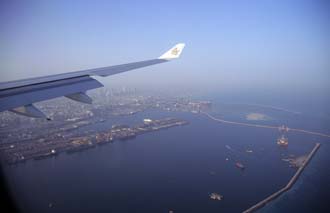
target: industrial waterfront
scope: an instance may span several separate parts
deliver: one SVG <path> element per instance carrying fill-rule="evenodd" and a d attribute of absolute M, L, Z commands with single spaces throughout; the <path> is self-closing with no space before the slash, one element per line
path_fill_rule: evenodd
<path fill-rule="evenodd" d="M 69 134 L 80 134 L 87 132 L 95 136 L 97 132 L 101 133 L 98 138 L 103 139 L 109 138 L 105 133 L 112 129 L 132 127 L 148 122 L 170 117 L 189 122 L 189 125 L 183 125 L 179 127 L 160 131 L 151 131 L 145 134 L 141 134 L 130 140 L 103 143 L 92 148 L 70 154 L 65 153 L 36 160 L 29 160 L 24 163 L 4 166 L 13 195 L 18 199 L 19 207 L 28 211 L 52 212 L 57 211 L 72 211 L 131 212 L 137 210 L 147 212 L 220 212 L 241 212 L 256 204 L 288 183 L 297 170 L 281 159 L 296 158 L 308 154 L 316 142 L 323 143 L 315 158 L 324 157 L 324 151 L 328 150 L 327 139 L 319 136 L 306 134 L 298 134 L 289 131 L 286 135 L 289 139 L 289 145 L 281 148 L 277 143 L 277 139 L 280 135 L 278 129 L 260 128 L 249 128 L 239 125 L 228 125 L 223 123 L 215 122 L 206 116 L 191 110 L 165 110 L 154 108 L 128 115 L 103 116 L 104 120 L 93 120 L 88 124 L 84 122 Z M 304 175 L 315 167 L 314 158 L 293 187 L 302 187 L 298 183 L 304 179 Z M 224 115 L 225 120 L 235 121 L 244 123 L 246 113 L 251 112 L 249 108 L 239 120 L 234 116 Z M 219 194 L 221 199 L 210 200 L 211 193 Z M 274 125 L 271 121 L 254 121 L 254 123 Z M 302 128 L 298 123 L 291 122 L 289 126 Z M 244 170 L 236 167 L 237 161 L 244 165 Z M 268 117 L 276 117 L 271 111 L 267 112 Z M 81 121 L 72 121 L 69 126 Z M 285 122 L 280 122 L 277 126 L 281 126 Z M 304 192 L 298 196 L 305 196 Z"/>
<path fill-rule="evenodd" d="M 93 133 L 87 132 L 79 134 L 79 136 L 64 137 L 53 139 L 55 138 L 42 138 L 35 140 L 26 141 L 23 143 L 13 143 L 1 144 L 2 156 L 7 163 L 12 164 L 25 161 L 31 159 L 40 160 L 49 157 L 55 156 L 62 152 L 72 153 L 89 149 L 102 144 L 113 142 L 117 140 L 126 140 L 134 138 L 139 135 L 150 132 L 188 124 L 188 122 L 186 121 L 173 118 L 165 118 L 158 120 L 144 119 L 143 123 L 131 127 L 127 125 L 113 125 L 109 130 Z"/>

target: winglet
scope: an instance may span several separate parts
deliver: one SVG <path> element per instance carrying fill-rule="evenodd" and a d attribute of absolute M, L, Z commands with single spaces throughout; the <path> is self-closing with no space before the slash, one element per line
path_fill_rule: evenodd
<path fill-rule="evenodd" d="M 185 45 L 184 43 L 180 43 L 178 44 L 177 44 L 173 47 L 158 58 L 159 59 L 171 60 L 172 59 L 179 58 L 180 54 L 181 54 L 183 49 Z"/>

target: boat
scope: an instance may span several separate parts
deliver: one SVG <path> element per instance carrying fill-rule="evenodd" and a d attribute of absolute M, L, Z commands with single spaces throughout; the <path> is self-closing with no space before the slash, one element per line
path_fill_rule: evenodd
<path fill-rule="evenodd" d="M 219 200 L 219 201 L 223 199 L 223 196 L 217 193 L 214 192 L 209 195 L 210 199 L 215 200 Z"/>
<path fill-rule="evenodd" d="M 288 146 L 288 138 L 286 138 L 283 134 L 279 139 L 278 137 L 277 143 L 279 146 L 286 147 Z"/>
<path fill-rule="evenodd" d="M 245 170 L 245 167 L 242 163 L 238 162 L 236 162 L 235 165 L 236 167 L 243 170 L 244 168 Z"/>
<path fill-rule="evenodd" d="M 49 152 L 40 154 L 34 156 L 33 159 L 35 160 L 39 160 L 50 157 L 56 156 L 58 154 L 55 149 L 53 149 Z"/>

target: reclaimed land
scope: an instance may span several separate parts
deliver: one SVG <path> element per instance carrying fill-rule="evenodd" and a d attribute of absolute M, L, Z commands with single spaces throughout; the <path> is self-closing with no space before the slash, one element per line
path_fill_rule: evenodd
<path fill-rule="evenodd" d="M 134 138 L 139 135 L 146 133 L 188 124 L 187 121 L 174 118 L 163 118 L 165 119 L 153 120 L 149 120 L 140 124 L 131 127 L 127 125 L 113 125 L 110 129 L 101 132 L 87 131 L 81 134 L 75 134 L 71 131 L 67 132 L 65 128 L 62 134 L 59 133 L 48 137 L 43 135 L 42 137 L 30 139 L 20 143 L 19 142 L 2 144 L 0 147 L 1 158 L 9 164 L 13 164 L 25 161 L 31 159 L 39 160 L 55 156 L 60 152 L 72 153 L 89 149 L 99 145 L 112 142 L 116 140 L 126 140 Z"/>

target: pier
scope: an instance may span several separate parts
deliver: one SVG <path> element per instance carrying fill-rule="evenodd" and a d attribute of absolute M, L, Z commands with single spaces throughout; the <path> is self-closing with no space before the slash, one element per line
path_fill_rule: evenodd
<path fill-rule="evenodd" d="M 287 185 L 278 191 L 269 196 L 263 200 L 259 202 L 243 212 L 244 213 L 250 213 L 255 211 L 261 208 L 282 194 L 287 191 L 292 187 L 299 177 L 304 169 L 312 158 L 320 146 L 320 143 L 316 143 L 316 144 L 303 163 L 299 168 L 295 174 L 290 180 Z"/>

